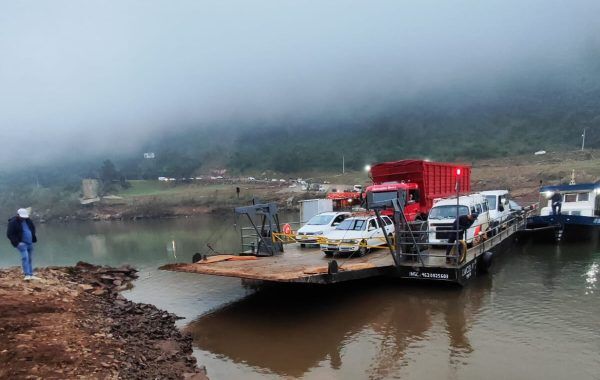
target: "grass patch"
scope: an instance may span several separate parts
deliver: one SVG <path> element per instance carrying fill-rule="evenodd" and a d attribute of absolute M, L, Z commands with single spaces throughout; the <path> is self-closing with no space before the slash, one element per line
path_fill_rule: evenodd
<path fill-rule="evenodd" d="M 121 191 L 117 195 L 127 198 L 131 198 L 153 196 L 185 196 L 189 197 L 198 196 L 202 197 L 207 196 L 216 191 L 231 191 L 235 192 L 235 185 L 211 184 L 179 184 L 171 182 L 165 182 L 154 180 L 130 180 L 131 187 Z"/>

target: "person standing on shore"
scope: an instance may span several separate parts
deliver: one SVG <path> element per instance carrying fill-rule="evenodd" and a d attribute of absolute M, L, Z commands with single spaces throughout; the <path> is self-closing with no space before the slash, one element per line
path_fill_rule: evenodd
<path fill-rule="evenodd" d="M 35 226 L 29 217 L 29 211 L 23 208 L 17 209 L 17 215 L 9 219 L 7 230 L 7 237 L 11 243 L 19 252 L 21 256 L 24 278 L 26 281 L 33 280 L 38 280 L 41 279 L 33 275 L 32 257 L 34 248 L 33 244 L 37 242 L 37 239 L 35 231 Z"/>

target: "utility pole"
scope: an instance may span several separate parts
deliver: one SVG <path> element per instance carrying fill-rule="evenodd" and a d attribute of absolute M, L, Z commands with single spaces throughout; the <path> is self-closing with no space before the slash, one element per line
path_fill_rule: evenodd
<path fill-rule="evenodd" d="M 581 136 L 582 136 L 582 145 L 581 149 L 583 152 L 585 144 L 586 128 L 584 128 L 583 132 Z"/>

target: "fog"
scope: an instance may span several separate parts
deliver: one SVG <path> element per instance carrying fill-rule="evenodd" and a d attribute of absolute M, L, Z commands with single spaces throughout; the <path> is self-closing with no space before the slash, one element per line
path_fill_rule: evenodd
<path fill-rule="evenodd" d="M 0 1 L 0 159 L 12 166 L 27 165 L 61 159 L 77 159 L 86 155 L 131 153 L 147 142 L 182 129 L 284 122 L 291 119 L 330 120 L 363 117 L 427 94 L 467 86 L 491 90 L 512 78 L 547 73 L 569 73 L 577 69 L 588 45 L 598 42 L 600 1 L 456 1 L 443 3 L 439 1 L 164 1 Z"/>

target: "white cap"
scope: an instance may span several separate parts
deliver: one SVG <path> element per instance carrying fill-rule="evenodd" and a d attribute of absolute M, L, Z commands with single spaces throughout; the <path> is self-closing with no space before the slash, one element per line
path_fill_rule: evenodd
<path fill-rule="evenodd" d="M 29 212 L 28 210 L 24 208 L 21 208 L 17 210 L 17 214 L 22 218 L 29 218 Z"/>

